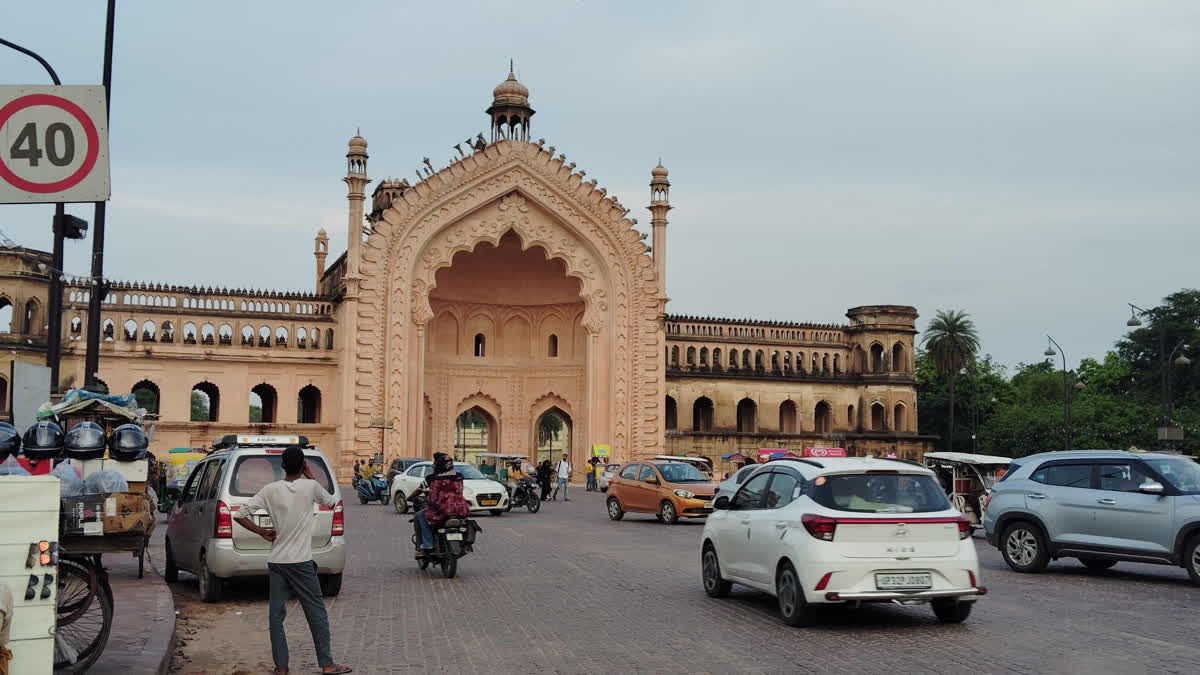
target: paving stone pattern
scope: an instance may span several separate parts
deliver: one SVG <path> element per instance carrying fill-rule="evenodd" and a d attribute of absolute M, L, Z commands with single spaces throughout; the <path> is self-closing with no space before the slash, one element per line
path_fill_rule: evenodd
<path fill-rule="evenodd" d="M 409 516 L 396 515 L 391 506 L 347 504 L 346 515 L 350 557 L 341 595 L 329 601 L 335 658 L 362 673 L 453 672 L 532 673 L 701 672 L 938 673 L 1200 673 L 1200 643 L 1195 639 L 1200 592 L 1179 568 L 1126 564 L 1094 574 L 1072 560 L 1059 561 L 1040 575 L 1014 575 L 985 541 L 977 539 L 988 594 L 965 625 L 939 625 L 927 607 L 869 606 L 861 610 L 830 612 L 821 628 L 791 629 L 778 620 L 773 599 L 738 587 L 728 599 L 712 600 L 703 593 L 699 577 L 699 520 L 666 527 L 650 516 L 627 515 L 620 523 L 607 519 L 602 495 L 572 489 L 573 501 L 547 503 L 539 514 L 514 511 L 503 516 L 479 518 L 483 529 L 475 553 L 461 560 L 457 579 L 419 571 L 411 556 Z M 179 614 L 182 645 L 173 668 L 182 674 L 270 672 L 266 584 L 252 581 L 234 584 L 219 605 L 199 603 L 194 577 L 185 573 L 173 586 Z M 316 672 L 315 657 L 299 605 L 291 604 L 287 622 L 293 672 Z"/>

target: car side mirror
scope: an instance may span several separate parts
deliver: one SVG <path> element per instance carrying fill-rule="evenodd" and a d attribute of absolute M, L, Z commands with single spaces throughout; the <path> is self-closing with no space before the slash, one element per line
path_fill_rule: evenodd
<path fill-rule="evenodd" d="M 730 499 L 727 495 L 722 495 L 715 500 L 712 507 L 716 510 L 728 510 L 730 507 Z"/>
<path fill-rule="evenodd" d="M 1145 494 L 1156 495 L 1160 495 L 1165 492 L 1165 488 L 1161 483 L 1155 482 L 1148 482 L 1143 484 L 1138 488 L 1138 492 Z"/>
<path fill-rule="evenodd" d="M 649 484 L 655 484 L 655 485 L 659 484 L 658 478 L 654 477 L 650 477 L 645 479 L 645 482 Z"/>

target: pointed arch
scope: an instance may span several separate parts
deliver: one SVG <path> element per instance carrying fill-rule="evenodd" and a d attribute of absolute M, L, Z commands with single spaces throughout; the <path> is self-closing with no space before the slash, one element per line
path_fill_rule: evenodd
<path fill-rule="evenodd" d="M 737 433 L 753 433 L 757 432 L 757 404 L 751 399 L 747 397 L 740 400 L 737 405 Z"/>
<path fill-rule="evenodd" d="M 665 398 L 665 428 L 668 430 L 674 430 L 678 428 L 677 413 L 677 405 L 674 397 L 667 395 Z"/>
<path fill-rule="evenodd" d="M 788 434 L 793 434 L 798 433 L 797 424 L 797 407 L 794 401 L 788 399 L 781 403 L 779 409 L 779 428 L 781 433 Z"/>
<path fill-rule="evenodd" d="M 714 408 L 712 400 L 706 396 L 700 396 L 693 402 L 693 431 L 702 432 L 709 432 L 713 430 Z"/>

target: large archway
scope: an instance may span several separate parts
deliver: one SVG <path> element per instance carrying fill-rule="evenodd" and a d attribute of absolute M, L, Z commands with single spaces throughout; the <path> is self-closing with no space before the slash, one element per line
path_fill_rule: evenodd
<path fill-rule="evenodd" d="M 571 440 L 572 419 L 569 414 L 555 406 L 538 416 L 534 424 L 536 450 L 535 459 L 538 464 L 548 459 L 554 466 L 564 452 L 574 458 Z"/>
<path fill-rule="evenodd" d="M 478 452 L 497 452 L 499 429 L 496 419 L 483 407 L 474 406 L 455 417 L 454 459 L 478 466 Z"/>

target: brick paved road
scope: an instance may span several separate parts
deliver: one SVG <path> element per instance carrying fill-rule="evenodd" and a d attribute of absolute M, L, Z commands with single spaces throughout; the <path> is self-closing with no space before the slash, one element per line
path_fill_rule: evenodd
<path fill-rule="evenodd" d="M 926 607 L 875 606 L 830 615 L 827 626 L 792 630 L 777 620 L 772 599 L 743 589 L 720 601 L 706 597 L 699 582 L 698 543 L 701 523 L 662 526 L 651 517 L 631 516 L 616 524 L 606 518 L 601 495 L 575 491 L 572 503 L 548 503 L 538 515 L 519 512 L 479 520 L 484 529 L 475 553 L 462 560 L 457 579 L 419 572 L 410 554 L 410 524 L 389 506 L 349 504 L 346 528 L 352 551 L 341 596 L 330 601 L 335 657 L 362 673 L 427 672 L 604 672 L 1073 673 L 1200 673 L 1200 644 L 1196 639 L 1200 588 L 1191 586 L 1183 569 L 1125 564 L 1103 573 L 1089 573 L 1072 560 L 1055 563 L 1042 575 L 1017 575 L 1007 570 L 996 551 L 978 539 L 984 581 L 991 591 L 964 625 L 940 626 Z M 200 604 L 194 578 L 184 573 L 174 588 L 184 646 L 176 665 L 181 673 L 248 673 L 270 671 L 265 584 L 243 582 L 230 589 L 221 605 Z M 287 623 L 294 672 L 315 672 L 315 658 L 299 606 L 292 606 Z"/>

